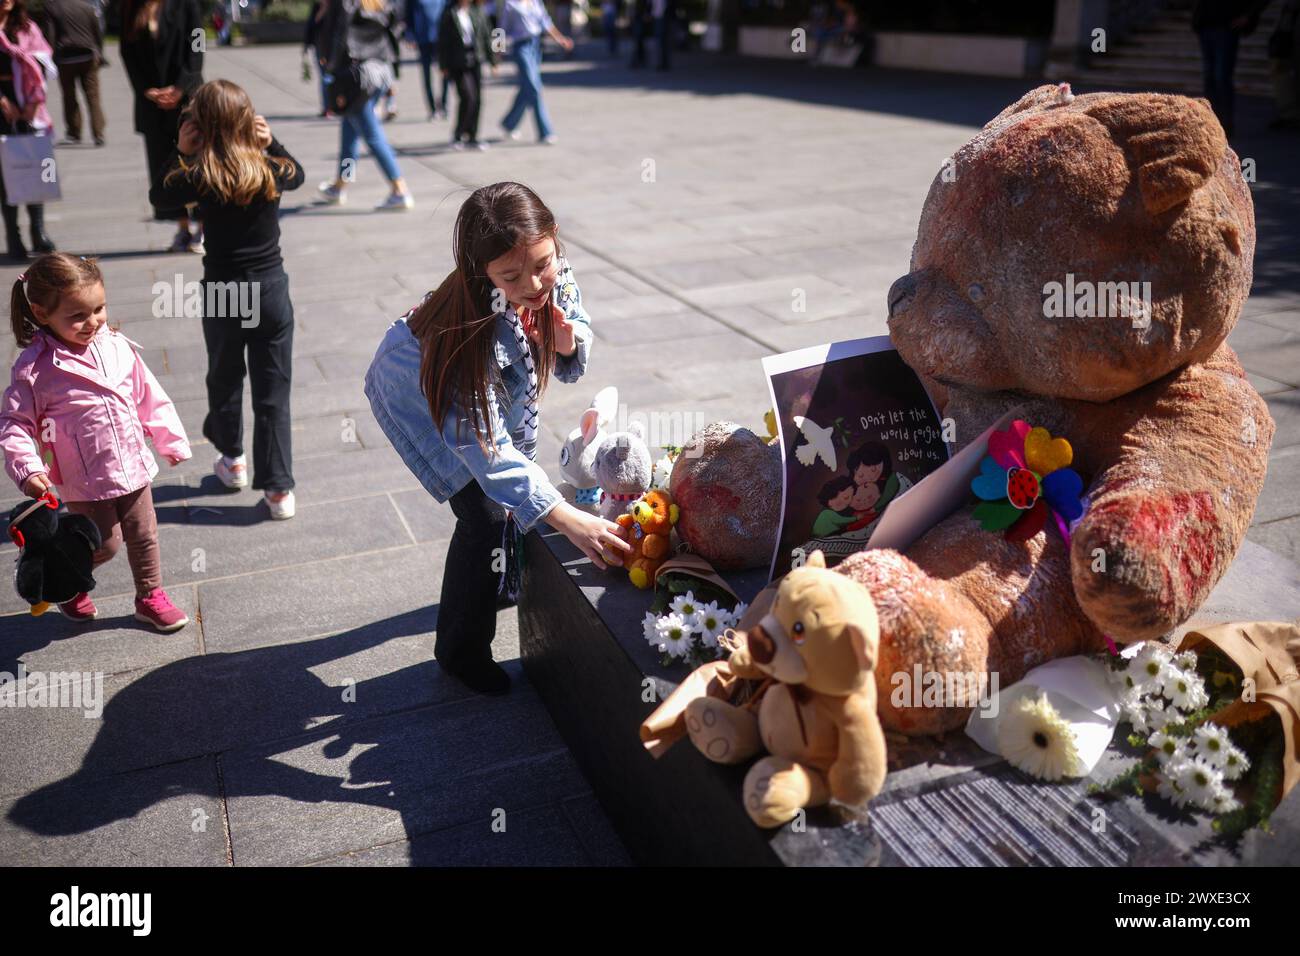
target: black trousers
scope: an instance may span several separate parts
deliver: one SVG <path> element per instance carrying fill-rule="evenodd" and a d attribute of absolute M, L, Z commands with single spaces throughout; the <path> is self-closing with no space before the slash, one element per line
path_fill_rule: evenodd
<path fill-rule="evenodd" d="M 434 655 L 444 666 L 452 667 L 491 658 L 491 645 L 495 632 L 502 555 L 497 549 L 502 547 L 506 518 L 504 509 L 485 495 L 476 481 L 472 481 L 448 501 L 457 520 L 446 557 L 441 592 Z"/>
<path fill-rule="evenodd" d="M 156 124 L 149 126 L 144 132 L 147 165 L 151 190 L 159 185 L 163 176 L 167 162 L 170 158 L 174 149 L 179 129 L 179 120 L 172 122 L 171 113 L 163 114 Z M 162 207 L 154 206 L 154 216 L 155 220 L 174 221 L 188 217 L 186 207 Z M 178 117 L 180 111 L 172 111 Z"/>
<path fill-rule="evenodd" d="M 466 140 L 471 143 L 476 142 L 480 118 L 481 96 L 481 67 L 477 62 L 460 70 L 449 71 L 457 90 L 458 102 L 455 136 L 456 140 Z"/>
<path fill-rule="evenodd" d="M 205 279 L 203 331 L 208 357 L 207 389 L 208 409 L 202 432 L 223 455 L 234 457 L 243 454 L 242 396 L 245 376 L 249 379 L 252 394 L 253 424 L 252 488 L 276 492 L 293 489 L 290 420 L 290 396 L 294 318 L 287 276 L 282 269 L 272 273 L 246 276 L 234 281 L 237 289 L 250 282 L 258 282 L 258 309 L 255 317 L 243 317 L 230 308 L 219 308 L 210 316 L 207 308 L 213 301 L 228 302 L 230 297 L 210 291 L 214 284 L 228 290 L 222 281 Z M 244 293 L 243 303 L 251 301 L 251 293 Z"/>

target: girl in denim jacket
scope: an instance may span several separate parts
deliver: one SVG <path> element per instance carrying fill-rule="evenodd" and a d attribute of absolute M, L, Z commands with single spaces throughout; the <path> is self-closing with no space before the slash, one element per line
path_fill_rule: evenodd
<path fill-rule="evenodd" d="M 500 693 L 509 688 L 508 674 L 491 660 L 501 570 L 499 549 L 508 537 L 507 519 L 525 533 L 542 521 L 565 535 L 599 567 L 622 564 L 620 553 L 631 550 L 617 525 L 568 505 L 534 459 L 539 425 L 538 403 L 551 374 L 565 382 L 575 382 L 585 370 L 591 345 L 591 329 L 571 270 L 556 248 L 557 228 L 552 214 L 536 195 L 522 184 L 505 182 L 477 189 L 458 211 L 452 247 L 457 268 L 420 305 L 390 327 L 366 374 L 365 391 L 379 424 L 407 466 L 438 501 L 449 501 L 457 522 L 446 558 L 439 607 L 435 655 L 443 668 L 479 692 Z"/>
<path fill-rule="evenodd" d="M 90 517 L 99 528 L 103 544 L 93 557 L 95 566 L 111 559 L 124 542 L 136 589 L 135 617 L 163 632 L 176 631 L 189 622 L 185 613 L 174 606 L 161 586 L 160 556 L 150 483 L 159 468 L 145 441 L 147 435 L 156 450 L 174 466 L 192 455 L 175 407 L 127 338 L 108 326 L 102 273 L 94 261 L 56 252 L 41 257 L 15 282 L 11 299 L 11 323 L 21 351 L 13 367 L 11 383 L 0 401 L 0 443 L 7 473 L 25 495 L 38 498 L 56 486 L 70 511 Z M 59 607 L 72 620 L 93 620 L 98 610 L 84 592 Z"/>

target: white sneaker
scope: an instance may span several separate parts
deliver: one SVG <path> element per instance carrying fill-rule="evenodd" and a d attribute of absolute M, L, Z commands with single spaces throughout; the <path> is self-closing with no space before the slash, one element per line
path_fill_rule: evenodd
<path fill-rule="evenodd" d="M 558 140 L 555 134 L 551 134 L 540 139 L 540 143 L 546 145 L 555 145 L 558 141 Z"/>
<path fill-rule="evenodd" d="M 272 498 L 273 492 L 264 492 L 264 498 L 272 518 L 276 520 L 286 520 L 295 516 L 295 497 L 292 491 L 284 492 L 279 498 Z"/>
<path fill-rule="evenodd" d="M 318 191 L 324 198 L 328 204 L 335 205 L 342 205 L 346 204 L 346 194 L 345 189 L 333 181 L 324 181 L 318 187 Z"/>
<path fill-rule="evenodd" d="M 396 194 L 390 193 L 388 197 L 379 203 L 374 207 L 376 211 L 397 210 L 408 210 L 414 207 L 414 200 L 411 193 L 407 192 L 406 193 Z"/>
<path fill-rule="evenodd" d="M 502 129 L 504 138 L 511 140 L 519 140 L 522 135 L 519 130 L 512 130 L 508 129 L 503 126 Z"/>
<path fill-rule="evenodd" d="M 229 458 L 223 455 L 218 458 L 214 465 L 214 473 L 224 486 L 230 489 L 240 489 L 248 486 L 248 476 L 245 456 L 240 456 L 236 458 Z"/>
<path fill-rule="evenodd" d="M 462 151 L 466 149 L 466 144 L 462 141 L 458 139 L 453 139 L 450 143 L 450 148 L 457 151 Z"/>
<path fill-rule="evenodd" d="M 188 251 L 193 254 L 206 255 L 206 250 L 202 232 L 192 238 Z"/>
<path fill-rule="evenodd" d="M 484 141 L 475 141 L 469 145 L 480 151 L 485 151 L 489 149 L 489 144 Z"/>

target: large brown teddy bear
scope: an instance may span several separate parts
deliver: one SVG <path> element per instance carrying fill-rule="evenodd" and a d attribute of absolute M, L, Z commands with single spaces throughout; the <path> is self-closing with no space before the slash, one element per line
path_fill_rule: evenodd
<path fill-rule="evenodd" d="M 774 828 L 790 821 L 805 807 L 824 805 L 832 799 L 858 807 L 880 792 L 886 773 L 887 750 L 877 710 L 874 669 L 878 650 L 878 634 L 872 600 L 864 587 L 827 569 L 821 551 L 815 551 L 803 566 L 784 576 L 771 603 L 756 603 L 744 620 L 754 622 L 727 661 L 708 664 L 694 672 L 642 726 L 642 739 L 660 736 L 673 724 L 682 720 L 695 747 L 717 763 L 740 764 L 767 750 L 747 772 L 743 787 L 744 806 L 756 824 Z M 762 682 L 756 707 L 736 701 L 740 678 Z"/>
<path fill-rule="evenodd" d="M 938 524 L 902 554 L 884 549 L 853 555 L 835 569 L 868 587 L 879 617 L 881 641 L 876 673 L 884 726 L 911 735 L 959 727 L 969 708 L 896 706 L 891 697 L 895 674 L 996 672 L 1005 687 L 1048 658 L 1104 649 L 1104 634 L 1121 643 L 1156 637 L 1186 620 L 1204 600 L 1236 555 L 1262 486 L 1274 425 L 1226 341 L 1251 287 L 1255 232 L 1251 196 L 1221 128 L 1205 101 L 1157 94 L 1072 94 L 1046 85 L 1003 111 L 955 155 L 951 167 L 934 180 L 923 209 L 909 272 L 889 290 L 889 329 L 900 355 L 923 377 L 944 417 L 954 420 L 959 445 L 971 441 L 1006 412 L 1070 440 L 1090 503 L 1067 546 L 1054 526 L 1019 544 L 980 527 L 967 507 Z M 1097 291 L 1101 305 L 1079 298 L 1061 308 L 1060 289 Z M 1114 289 L 1149 290 L 1149 313 Z"/>

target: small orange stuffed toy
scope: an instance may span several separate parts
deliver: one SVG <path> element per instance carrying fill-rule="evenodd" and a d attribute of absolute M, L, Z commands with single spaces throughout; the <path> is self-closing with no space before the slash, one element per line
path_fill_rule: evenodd
<path fill-rule="evenodd" d="M 679 509 L 666 490 L 656 489 L 648 492 L 632 504 L 627 511 L 616 518 L 617 524 L 628 532 L 627 539 L 632 546 L 632 553 L 623 559 L 631 581 L 636 587 L 644 589 L 652 586 L 656 572 L 670 554 L 670 533 L 678 519 Z"/>

